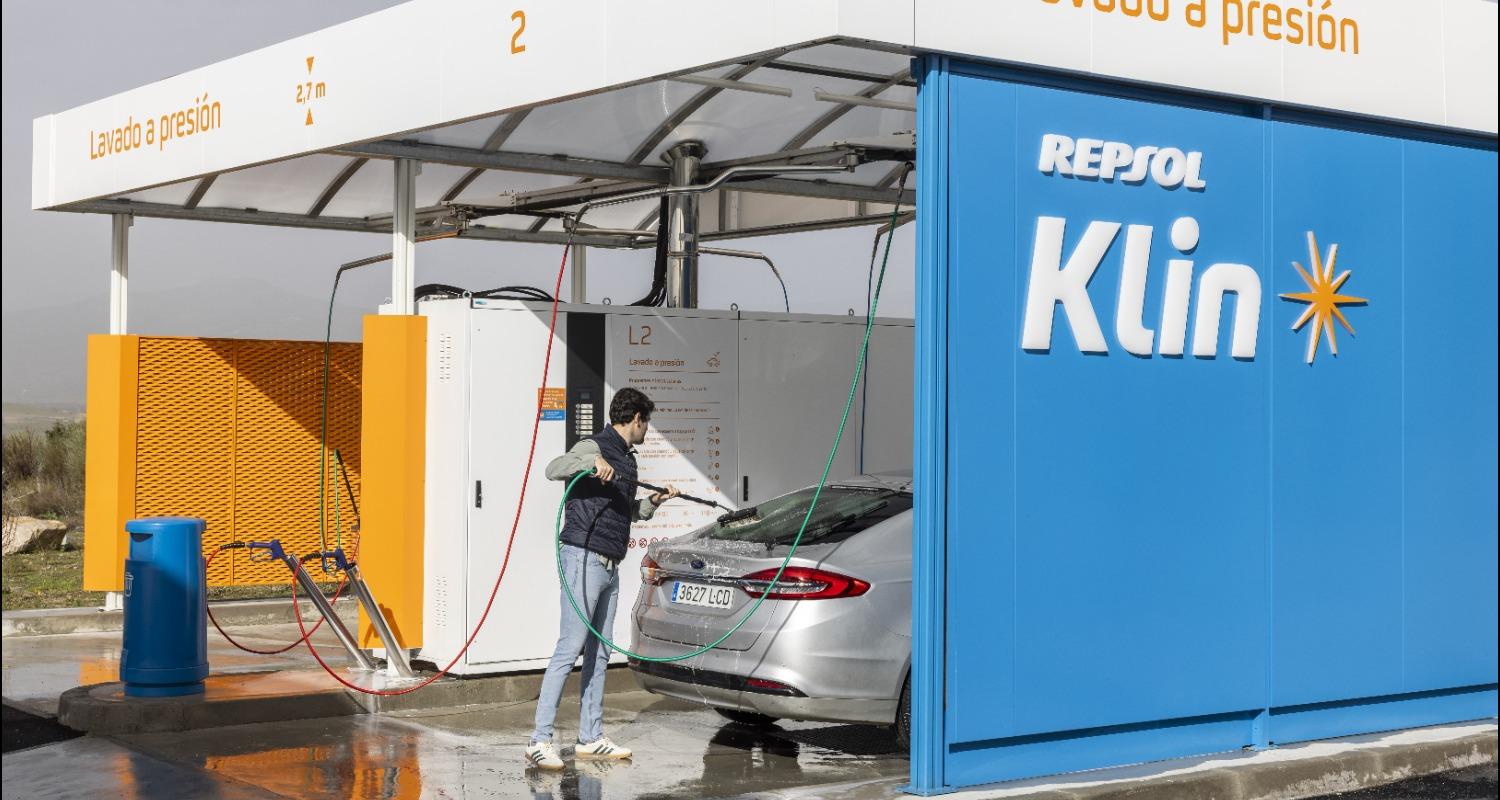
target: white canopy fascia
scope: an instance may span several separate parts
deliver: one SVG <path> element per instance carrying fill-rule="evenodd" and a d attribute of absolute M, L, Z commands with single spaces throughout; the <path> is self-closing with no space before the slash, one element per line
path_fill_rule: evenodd
<path fill-rule="evenodd" d="M 475 0 L 414 1 L 34 121 L 33 208 L 109 211 L 94 204 L 134 193 L 313 154 L 420 158 L 426 163 L 473 164 L 473 154 L 400 144 L 410 134 L 582 98 L 676 75 L 723 81 L 721 66 L 774 63 L 796 50 L 834 43 L 898 54 L 929 52 L 1056 69 L 1492 135 L 1496 132 L 1496 4 L 1485 0 L 1339 0 L 1335 4 L 1209 2 L 1104 0 L 809 0 L 661 2 L 654 0 L 577 0 L 503 5 Z M 525 171 L 541 162 L 574 177 L 654 180 L 657 164 L 595 162 L 574 153 L 494 152 L 492 168 Z M 1288 44 L 1287 17 L 1292 10 L 1329 17 L 1339 43 L 1331 48 Z M 191 212 L 206 187 L 200 184 L 175 205 Z M 1270 4 L 1280 9 L 1274 38 L 1264 13 Z M 1204 8 L 1201 25 L 1188 15 L 1193 6 Z M 609 126 L 612 120 L 597 117 L 586 124 Z M 849 188 L 851 203 L 864 196 Z"/>

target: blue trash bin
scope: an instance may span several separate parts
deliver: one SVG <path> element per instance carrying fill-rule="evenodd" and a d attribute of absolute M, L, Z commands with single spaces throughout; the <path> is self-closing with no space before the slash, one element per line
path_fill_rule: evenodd
<path fill-rule="evenodd" d="M 205 521 L 195 517 L 157 517 L 127 521 L 126 530 L 130 537 L 130 548 L 124 575 L 124 622 L 121 676 L 127 697 L 167 697 L 202 693 L 209 670 L 206 652 L 206 591 L 201 544 Z"/>

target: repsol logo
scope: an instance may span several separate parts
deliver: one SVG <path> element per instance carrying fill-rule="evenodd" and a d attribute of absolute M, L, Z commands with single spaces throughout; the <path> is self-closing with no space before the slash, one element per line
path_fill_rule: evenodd
<path fill-rule="evenodd" d="M 1201 178 L 1203 155 L 1200 151 L 1186 152 L 1178 148 L 1149 145 L 1133 146 L 1127 143 L 1087 138 L 1074 138 L 1059 134 L 1047 134 L 1043 136 L 1038 168 L 1043 174 L 1068 176 L 1129 184 L 1142 184 L 1148 177 L 1158 185 L 1170 189 L 1181 186 L 1191 190 L 1203 190 L 1207 183 Z"/>
<path fill-rule="evenodd" d="M 1230 352 L 1235 359 L 1255 358 L 1262 287 L 1257 272 L 1245 263 L 1212 263 L 1198 274 L 1194 293 L 1194 261 L 1180 256 L 1168 258 L 1160 320 L 1145 321 L 1144 310 L 1154 232 L 1151 225 L 1128 225 L 1126 229 L 1114 318 L 1115 339 L 1127 352 L 1139 356 L 1183 356 L 1186 343 L 1190 306 L 1195 309 L 1191 355 L 1208 358 L 1217 356 L 1221 314 L 1227 295 L 1234 295 L 1234 319 Z M 1091 221 L 1064 264 L 1062 252 L 1067 221 L 1060 217 L 1040 216 L 1037 220 L 1022 334 L 1023 350 L 1050 351 L 1055 310 L 1060 304 L 1081 353 L 1109 353 L 1087 286 L 1122 228 L 1121 222 Z M 1170 245 L 1185 256 L 1199 244 L 1200 228 L 1196 218 L 1184 216 L 1171 223 Z"/>

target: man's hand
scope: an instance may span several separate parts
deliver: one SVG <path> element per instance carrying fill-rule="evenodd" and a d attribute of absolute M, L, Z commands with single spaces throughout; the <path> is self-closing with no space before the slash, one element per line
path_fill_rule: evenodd
<path fill-rule="evenodd" d="M 679 496 L 682 493 L 676 487 L 669 485 L 665 487 L 665 493 L 654 493 L 647 498 L 654 505 L 658 506 L 667 501 Z"/>
<path fill-rule="evenodd" d="M 601 456 L 596 456 L 594 467 L 595 471 L 595 476 L 601 481 L 607 483 L 611 481 L 615 475 L 615 469 Z"/>

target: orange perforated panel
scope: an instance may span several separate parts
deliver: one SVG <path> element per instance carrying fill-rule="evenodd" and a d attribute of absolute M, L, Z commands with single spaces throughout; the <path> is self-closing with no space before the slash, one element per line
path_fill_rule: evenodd
<path fill-rule="evenodd" d="M 203 544 L 207 550 L 231 539 L 234 530 L 233 433 L 232 403 L 234 390 L 233 342 L 220 340 L 142 337 L 140 341 L 137 390 L 135 516 L 198 516 L 207 521 Z M 225 584 L 231 581 L 230 566 L 224 558 L 211 565 L 210 584 Z"/>
<path fill-rule="evenodd" d="M 205 556 L 227 541 L 280 539 L 290 553 L 304 554 L 321 548 L 319 516 L 321 450 L 323 345 L 318 342 L 141 338 L 136 443 L 136 515 L 193 515 L 209 521 L 204 540 Z M 360 488 L 360 345 L 335 343 L 329 350 L 328 449 L 323 491 L 327 542 L 353 548 L 355 509 Z M 209 585 L 285 583 L 291 579 L 283 565 L 250 562 L 245 551 L 235 549 L 215 559 L 209 569 Z M 342 454 L 355 497 L 350 498 L 332 450 Z"/>
<path fill-rule="evenodd" d="M 323 356 L 321 344 L 248 341 L 238 343 L 236 395 L 235 523 L 241 538 L 261 540 L 280 539 L 289 552 L 303 554 L 321 549 L 319 509 L 321 496 L 326 513 L 323 526 L 329 548 L 341 543 L 351 552 L 359 481 L 360 354 L 358 345 L 341 344 L 331 348 L 329 371 L 328 432 L 326 461 L 320 449 Z M 234 579 L 237 584 L 284 582 L 288 573 L 283 565 L 249 562 L 244 552 L 236 552 Z M 334 450 L 343 456 L 356 496 L 352 503 L 339 470 Z M 320 487 L 320 468 L 325 478 Z"/>

